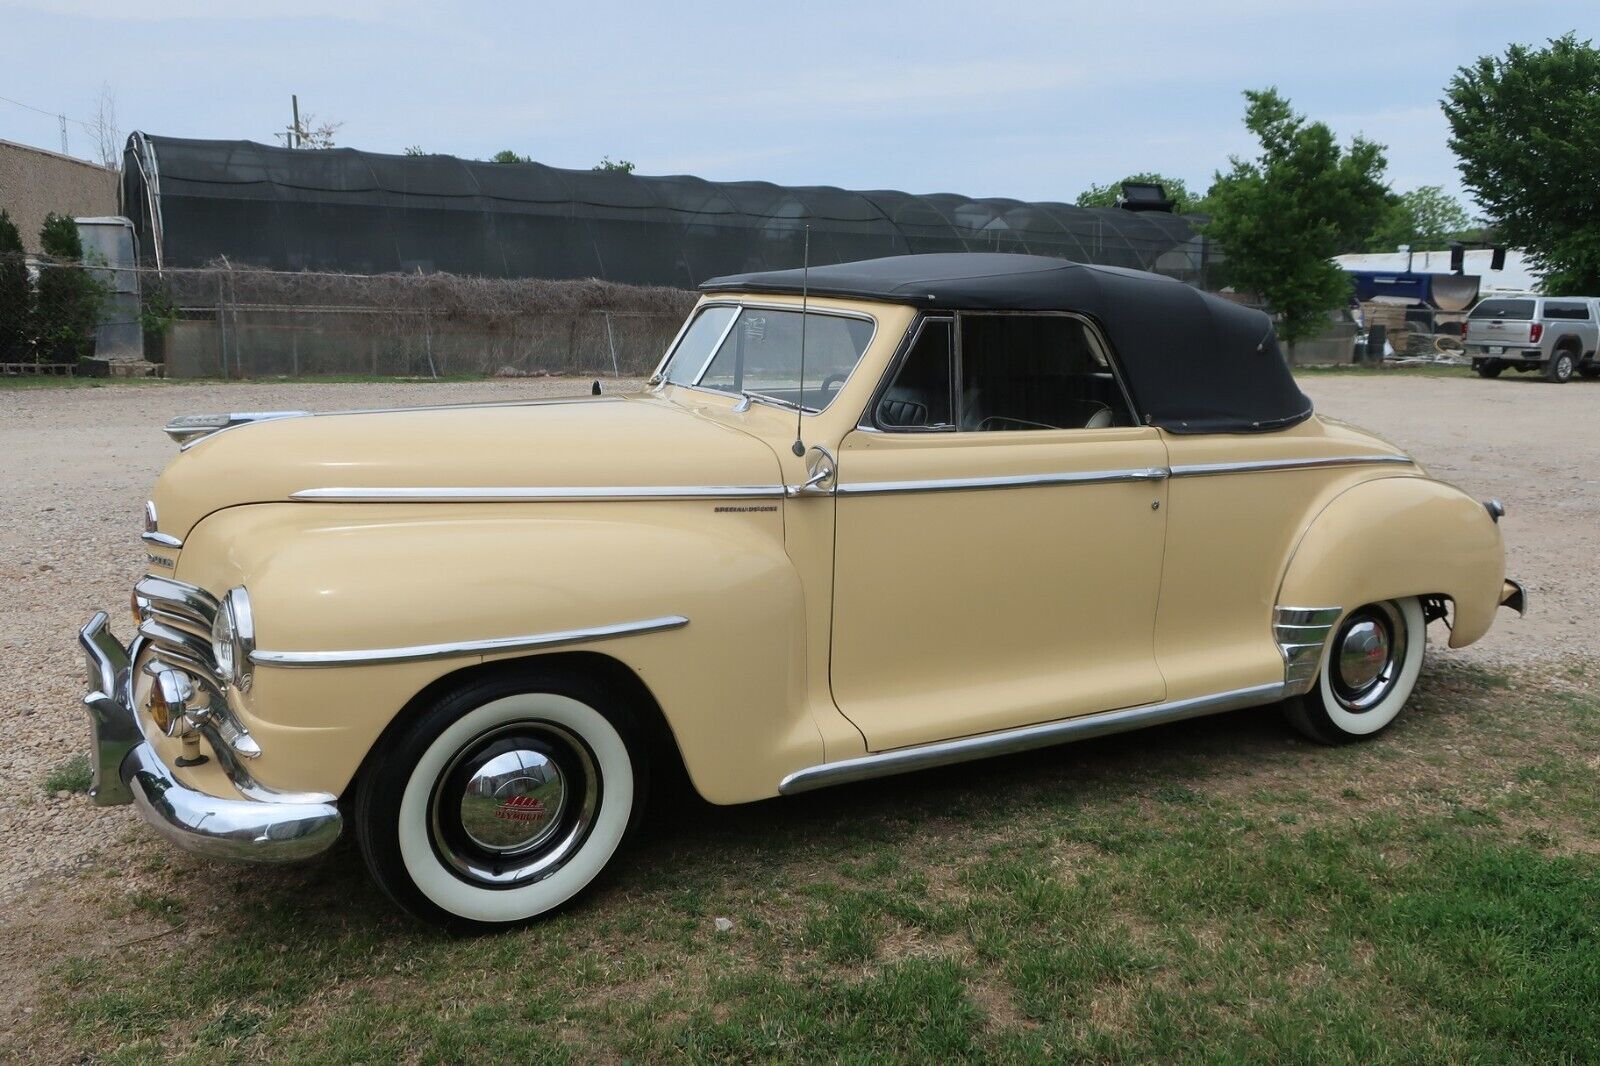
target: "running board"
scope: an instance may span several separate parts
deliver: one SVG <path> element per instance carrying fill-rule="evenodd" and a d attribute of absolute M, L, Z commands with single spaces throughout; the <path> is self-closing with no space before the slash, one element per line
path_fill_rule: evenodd
<path fill-rule="evenodd" d="M 1010 754 L 1280 701 L 1290 694 L 1285 683 L 1273 683 L 1193 698 L 1117 710 L 999 732 L 893 750 L 806 768 L 788 775 L 780 782 L 779 793 L 788 795 L 885 776 L 943 766 L 986 757 Z"/>

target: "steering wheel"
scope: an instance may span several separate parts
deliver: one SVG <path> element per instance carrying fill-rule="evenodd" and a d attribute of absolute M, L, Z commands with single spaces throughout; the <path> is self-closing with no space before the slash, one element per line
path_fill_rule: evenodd
<path fill-rule="evenodd" d="M 840 373 L 833 373 L 824 378 L 821 384 L 822 391 L 828 391 L 831 386 L 835 388 L 842 385 L 847 379 L 848 375 Z"/>

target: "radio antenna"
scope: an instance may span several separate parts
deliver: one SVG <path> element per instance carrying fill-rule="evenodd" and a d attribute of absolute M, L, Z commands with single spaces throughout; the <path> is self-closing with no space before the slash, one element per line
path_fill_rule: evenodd
<path fill-rule="evenodd" d="M 808 314 L 809 230 L 808 223 L 804 228 L 803 260 L 802 271 L 802 311 L 800 339 L 798 394 L 796 408 L 796 435 L 792 448 L 793 454 L 798 457 L 804 457 L 805 447 L 802 440 L 802 423 L 804 411 L 804 373 L 806 349 L 806 333 Z"/>

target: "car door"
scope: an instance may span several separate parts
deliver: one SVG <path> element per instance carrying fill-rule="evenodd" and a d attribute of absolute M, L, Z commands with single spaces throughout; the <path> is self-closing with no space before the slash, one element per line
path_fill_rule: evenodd
<path fill-rule="evenodd" d="M 1138 425 L 1102 338 L 1086 320 L 1070 315 L 966 314 L 923 318 L 857 428 L 841 441 L 837 466 L 836 558 L 831 683 L 837 705 L 863 732 L 870 750 L 881 750 L 1158 701 L 1165 692 L 1152 647 L 1165 532 L 1166 449 L 1156 429 Z"/>

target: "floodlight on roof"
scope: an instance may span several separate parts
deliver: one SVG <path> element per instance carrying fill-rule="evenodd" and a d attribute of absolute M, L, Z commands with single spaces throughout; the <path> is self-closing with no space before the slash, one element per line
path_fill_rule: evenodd
<path fill-rule="evenodd" d="M 1121 185 L 1122 193 L 1117 205 L 1127 210 L 1138 211 L 1160 211 L 1171 212 L 1175 210 L 1176 202 L 1168 198 L 1164 187 L 1161 183 L 1124 181 Z"/>

